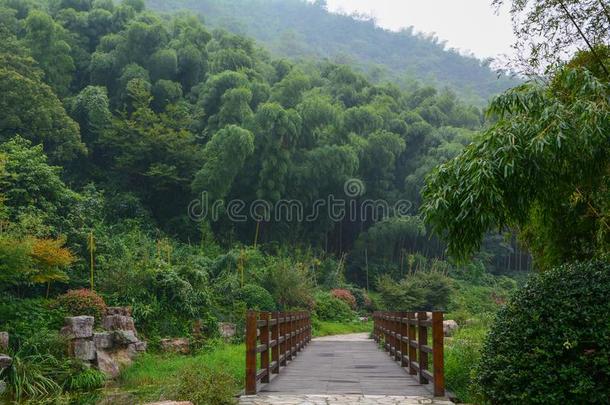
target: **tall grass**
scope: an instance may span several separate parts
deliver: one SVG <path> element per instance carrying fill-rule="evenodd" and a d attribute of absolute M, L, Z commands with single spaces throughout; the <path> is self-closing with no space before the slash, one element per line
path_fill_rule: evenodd
<path fill-rule="evenodd" d="M 144 354 L 138 358 L 134 365 L 123 372 L 119 381 L 119 388 L 130 392 L 143 401 L 154 401 L 162 399 L 185 400 L 184 394 L 192 391 L 195 398 L 213 381 L 217 390 L 236 395 L 242 387 L 245 376 L 245 348 L 243 344 L 235 345 L 215 342 L 193 355 L 163 354 Z M 218 399 L 206 397 L 209 404 L 220 404 L 225 403 Z M 195 405 L 206 402 L 195 400 Z M 192 386 L 186 386 L 185 381 L 190 382 Z M 197 373 L 198 369 L 205 370 Z"/>
<path fill-rule="evenodd" d="M 457 330 L 453 337 L 446 338 L 445 353 L 445 375 L 447 387 L 461 402 L 468 403 L 479 403 L 480 399 L 475 381 L 475 370 L 480 360 L 482 346 L 488 330 L 487 322 L 479 322 L 463 327 Z"/>

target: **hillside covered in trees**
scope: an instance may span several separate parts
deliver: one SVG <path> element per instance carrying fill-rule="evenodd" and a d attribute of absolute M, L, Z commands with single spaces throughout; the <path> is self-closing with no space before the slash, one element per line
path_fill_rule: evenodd
<path fill-rule="evenodd" d="M 343 15 L 327 12 L 324 1 L 310 2 L 299 0 L 147 0 L 147 4 L 154 9 L 170 12 L 182 9 L 191 10 L 201 16 L 209 26 L 224 28 L 236 33 L 246 34 L 258 40 L 275 55 L 292 59 L 327 58 L 336 62 L 348 64 L 365 73 L 377 83 L 389 80 L 402 86 L 411 86 L 418 82 L 441 88 L 448 87 L 457 92 L 461 98 L 482 107 L 493 96 L 519 83 L 518 81 L 491 69 L 489 62 L 448 49 L 444 43 L 435 37 L 417 33 L 410 27 L 398 32 L 381 29 L 368 17 L 359 15 L 353 16 Z"/>
<path fill-rule="evenodd" d="M 315 335 L 371 330 L 364 319 L 374 310 L 443 310 L 458 328 L 446 346 L 446 384 L 463 401 L 475 403 L 578 403 L 582 397 L 607 404 L 610 307 L 608 303 L 610 227 L 608 37 L 610 19 L 585 17 L 603 14 L 604 2 L 572 3 L 567 13 L 538 14 L 545 7 L 521 10 L 531 26 L 559 27 L 567 38 L 552 33 L 531 52 L 547 70 L 546 80 L 522 84 L 497 97 L 484 111 L 463 99 L 495 93 L 481 78 L 491 75 L 490 70 L 425 38 L 379 30 L 372 23 L 326 13 L 322 3 L 281 2 L 307 21 L 308 17 L 338 20 L 324 29 L 362 30 L 365 38 L 411 39 L 428 58 L 421 71 L 458 72 L 451 57 L 483 74 L 438 76 L 438 81 L 459 77 L 479 92 L 470 93 L 417 83 L 406 86 L 329 58 L 321 41 L 288 57 L 246 35 L 219 28 L 189 11 L 164 14 L 146 9 L 145 0 L 0 0 L 0 320 L 1 342 L 0 398 L 19 403 L 94 403 L 105 397 L 106 375 L 94 367 L 97 353 L 82 362 L 69 355 L 61 328 L 66 316 L 105 314 L 108 306 L 122 306 L 150 351 L 114 382 L 129 404 L 162 399 L 193 400 L 194 404 L 232 404 L 243 380 L 243 326 L 246 310 L 310 310 Z M 165 338 L 189 339 L 189 355 L 161 353 Z M 220 340 L 219 323 L 229 322 L 236 333 L 228 342 Z M 586 49 L 557 62 L 557 49 L 568 46 Z M 233 3 L 215 3 L 206 20 L 212 21 Z M 514 293 L 533 267 L 545 271 Z M 593 45 L 578 36 L 600 32 Z M 553 0 L 536 1 L 549 7 L 559 7 Z M 565 28 L 580 23 L 587 29 Z"/>

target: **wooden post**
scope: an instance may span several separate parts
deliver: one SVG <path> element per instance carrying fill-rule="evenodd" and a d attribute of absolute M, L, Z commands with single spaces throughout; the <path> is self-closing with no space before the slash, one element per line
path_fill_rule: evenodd
<path fill-rule="evenodd" d="M 296 353 L 300 352 L 301 350 L 301 344 L 302 332 L 301 328 L 302 322 L 302 312 L 297 312 L 296 329 L 296 341 L 295 346 L 296 344 Z"/>
<path fill-rule="evenodd" d="M 257 390 L 256 383 L 257 385 L 256 376 L 257 370 L 256 357 L 257 335 L 257 312 L 250 310 L 247 312 L 246 327 L 246 378 L 245 391 L 246 395 L 255 395 Z"/>
<path fill-rule="evenodd" d="M 400 349 L 401 353 L 400 360 L 401 367 L 407 367 L 407 362 L 404 357 L 408 357 L 408 323 L 406 324 L 404 323 L 408 321 L 406 312 L 401 312 L 400 315 L 401 319 L 400 330 L 401 337 L 400 344 Z"/>
<path fill-rule="evenodd" d="M 279 339 L 280 333 L 279 312 L 274 312 L 272 317 L 276 320 L 276 324 L 272 326 L 272 334 L 271 339 L 275 341 L 275 346 L 271 350 L 271 361 L 275 363 L 275 368 L 273 368 L 271 372 L 278 375 L 280 366 L 279 361 L 279 357 L 280 350 Z"/>
<path fill-rule="evenodd" d="M 424 312 L 418 312 L 418 344 L 419 354 L 418 358 L 419 362 L 419 380 L 420 384 L 427 384 L 428 381 L 422 372 L 428 369 L 428 354 L 422 350 L 422 346 L 427 345 L 427 339 L 428 335 L 427 326 L 425 326 L 423 322 L 427 320 L 427 312 L 423 311 Z"/>
<path fill-rule="evenodd" d="M 287 312 L 286 315 L 288 318 L 287 326 L 288 332 L 288 360 L 292 360 L 293 358 L 293 354 L 292 350 L 293 344 L 293 336 L 292 338 L 293 330 L 293 313 L 291 312 Z"/>
<path fill-rule="evenodd" d="M 265 345 L 265 350 L 261 352 L 261 369 L 266 370 L 266 374 L 261 380 L 264 384 L 269 382 L 270 375 L 269 348 L 269 341 L 270 333 L 269 326 L 271 317 L 269 312 L 261 313 L 261 319 L 265 321 L 265 325 L 261 327 L 260 332 L 260 336 L 261 344 Z"/>
<path fill-rule="evenodd" d="M 280 347 L 281 365 L 284 366 L 286 365 L 287 356 L 286 353 L 287 341 L 286 331 L 287 327 L 286 320 L 286 314 L 287 313 L 284 312 L 280 313 L 282 320 L 280 327 L 280 334 L 282 341 Z"/>
<path fill-rule="evenodd" d="M 434 383 L 434 396 L 445 396 L 444 379 L 444 342 L 443 319 L 443 312 L 433 312 L 432 317 L 433 350 L 433 363 L 434 371 L 433 369 Z"/>
<path fill-rule="evenodd" d="M 401 349 L 401 337 L 400 339 L 402 321 L 401 314 L 400 312 L 394 312 L 395 320 L 395 324 L 394 322 L 395 328 L 395 338 L 394 340 L 395 344 L 394 359 L 397 361 L 401 361 L 399 352 Z"/>
<path fill-rule="evenodd" d="M 377 323 L 376 312 L 374 312 L 372 316 L 373 316 L 373 322 L 374 320 L 373 327 L 373 338 L 376 343 L 378 341 L 377 336 Z"/>
<path fill-rule="evenodd" d="M 412 346 L 411 342 L 416 342 L 416 330 L 415 325 L 412 324 L 411 321 L 414 320 L 414 312 L 409 312 L 407 317 L 409 322 L 408 327 L 408 332 L 409 340 L 408 344 L 409 348 L 408 347 L 409 355 L 409 374 L 415 375 L 417 372 L 411 363 L 414 361 L 417 361 L 417 349 Z"/>

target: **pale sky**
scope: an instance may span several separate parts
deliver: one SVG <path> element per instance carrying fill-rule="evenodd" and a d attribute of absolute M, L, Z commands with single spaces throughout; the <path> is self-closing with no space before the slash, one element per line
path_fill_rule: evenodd
<path fill-rule="evenodd" d="M 349 14 L 354 11 L 362 12 L 376 17 L 378 25 L 388 29 L 396 30 L 413 25 L 416 31 L 427 33 L 435 33 L 439 39 L 447 41 L 447 46 L 466 52 L 471 52 L 480 58 L 495 57 L 504 54 L 509 55 L 513 53 L 510 47 L 513 41 L 513 36 L 510 17 L 505 8 L 497 15 L 495 8 L 491 6 L 491 0 L 327 0 L 329 11 L 336 11 L 340 10 Z"/>

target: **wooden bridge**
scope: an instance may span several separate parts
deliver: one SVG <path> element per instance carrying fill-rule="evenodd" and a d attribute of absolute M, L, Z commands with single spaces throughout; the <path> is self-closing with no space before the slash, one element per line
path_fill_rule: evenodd
<path fill-rule="evenodd" d="M 366 403 L 427 403 L 450 404 L 445 397 L 443 362 L 443 314 L 439 312 L 374 312 L 374 326 L 371 339 L 368 333 L 318 338 L 312 340 L 310 315 L 306 312 L 262 312 L 248 311 L 246 326 L 246 374 L 245 395 L 240 400 L 240 404 L 279 404 L 318 403 L 353 403 L 363 398 L 367 399 Z M 378 402 L 368 400 L 373 398 L 386 398 Z M 337 399 L 329 402 L 328 397 Z"/>

